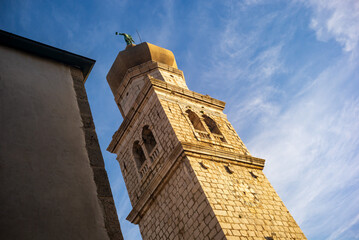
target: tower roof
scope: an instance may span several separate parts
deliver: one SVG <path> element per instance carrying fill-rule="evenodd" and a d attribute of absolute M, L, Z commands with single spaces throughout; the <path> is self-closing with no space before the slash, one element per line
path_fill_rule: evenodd
<path fill-rule="evenodd" d="M 128 69 L 149 61 L 153 61 L 162 63 L 168 65 L 172 67 L 177 68 L 175 57 L 171 51 L 157 46 L 146 42 L 136 45 L 131 45 L 127 46 L 125 50 L 121 51 L 118 55 L 109 72 L 107 76 L 107 80 L 113 93 L 115 94 L 117 89 L 120 85 L 120 84 Z"/>

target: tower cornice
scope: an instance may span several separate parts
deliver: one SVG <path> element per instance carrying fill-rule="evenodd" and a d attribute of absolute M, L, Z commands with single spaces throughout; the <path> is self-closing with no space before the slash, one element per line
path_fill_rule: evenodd
<path fill-rule="evenodd" d="M 178 95 L 184 98 L 190 99 L 195 101 L 195 102 L 210 106 L 219 110 L 223 111 L 226 103 L 223 101 L 218 100 L 207 95 L 205 95 L 183 88 L 179 87 L 157 79 L 151 77 L 151 81 L 155 89 L 160 91 L 169 92 L 174 95 Z"/>
<path fill-rule="evenodd" d="M 200 155 L 200 157 L 206 159 L 225 163 L 230 164 L 234 164 L 262 170 L 265 164 L 265 160 L 263 159 L 254 157 L 250 155 L 239 154 L 235 152 L 225 151 L 227 150 L 214 149 L 209 146 L 205 146 L 188 142 L 181 142 L 184 150 L 188 155 L 192 155 L 196 156 Z"/>

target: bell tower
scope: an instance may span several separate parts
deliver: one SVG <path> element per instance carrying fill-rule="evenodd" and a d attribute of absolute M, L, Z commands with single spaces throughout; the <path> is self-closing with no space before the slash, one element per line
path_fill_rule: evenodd
<path fill-rule="evenodd" d="M 183 73 L 179 70 L 172 52 L 146 42 L 138 45 L 130 45 L 119 53 L 108 74 L 107 79 L 115 98 L 116 103 L 124 119 L 114 136 L 107 150 L 116 154 L 126 185 L 133 209 L 126 219 L 139 226 L 143 239 L 287 239 L 307 239 L 263 173 L 264 160 L 251 155 L 223 112 L 225 102 L 188 90 Z"/>

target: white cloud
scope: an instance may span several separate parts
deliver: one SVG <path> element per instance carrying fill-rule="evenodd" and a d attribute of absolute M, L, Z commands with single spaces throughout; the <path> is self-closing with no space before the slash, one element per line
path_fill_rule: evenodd
<path fill-rule="evenodd" d="M 329 236 L 328 240 L 336 240 L 344 233 L 353 226 L 359 222 L 359 214 L 347 225 L 343 226 L 339 229 Z M 357 240 L 357 237 L 356 238 Z"/>
<path fill-rule="evenodd" d="M 158 5 L 152 9 L 152 14 L 157 18 L 159 22 L 152 22 L 147 28 L 143 29 L 143 41 L 149 41 L 148 37 L 151 36 L 151 42 L 159 46 L 164 47 L 168 46 L 171 42 L 176 24 L 175 23 L 175 15 L 176 11 L 175 6 L 175 2 L 172 0 L 168 0 L 166 1 L 161 1 L 160 8 Z"/>
<path fill-rule="evenodd" d="M 310 27 L 316 31 L 317 40 L 326 41 L 333 38 L 343 46 L 345 51 L 351 51 L 358 46 L 359 38 L 359 1 L 355 0 L 309 0 L 308 3 L 314 10 L 314 15 L 311 20 Z"/>
<path fill-rule="evenodd" d="M 308 86 L 303 85 L 303 89 L 284 110 L 273 116 L 256 132 L 260 133 L 251 137 L 248 147 L 255 156 L 267 158 L 267 165 L 265 171 L 270 181 L 281 196 L 299 224 L 301 224 L 304 230 L 310 231 L 312 236 L 319 235 L 324 236 L 337 229 L 336 239 L 340 239 L 340 234 L 344 234 L 347 227 L 359 213 L 359 207 L 354 203 L 359 197 L 353 196 L 346 198 L 340 196 L 348 194 L 349 189 L 358 178 L 359 174 L 359 168 L 357 164 L 359 160 L 359 136 L 355 133 L 359 132 L 359 96 L 350 96 L 351 89 L 359 86 L 358 80 L 353 78 L 358 63 L 344 57 L 324 71 L 314 80 L 315 84 Z M 338 206 L 351 208 L 350 212 L 344 210 Z M 321 226 L 317 229 L 310 229 L 314 226 Z"/>
<path fill-rule="evenodd" d="M 289 79 L 278 81 L 276 75 L 286 71 L 285 52 L 293 35 L 291 12 L 297 5 L 283 11 L 266 14 L 257 19 L 253 27 L 247 32 L 242 31 L 241 26 L 244 20 L 240 11 L 249 9 L 252 4 L 234 6 L 230 6 L 235 14 L 227 16 L 221 36 L 221 44 L 212 46 L 211 64 L 203 78 L 223 100 L 218 92 L 222 90 L 226 97 L 229 119 L 236 127 L 240 136 L 248 127 L 252 128 L 246 142 L 249 149 L 253 155 L 267 159 L 266 174 L 298 222 L 309 237 L 323 239 L 331 235 L 343 240 L 349 231 L 359 233 L 354 228 L 359 210 L 356 205 L 359 200 L 359 195 L 355 195 L 350 189 L 358 185 L 359 168 L 356 164 L 359 160 L 359 122 L 359 95 L 352 90 L 359 89 L 357 65 L 358 57 L 354 54 L 359 42 L 358 16 L 359 12 L 358 5 L 353 2 L 319 1 L 311 1 L 309 6 L 314 8 L 311 27 L 316 31 L 318 39 L 325 40 L 332 38 L 339 42 L 346 52 L 321 65 L 312 60 L 305 61 L 290 73 Z M 284 35 L 278 38 L 266 34 L 272 23 L 280 24 L 288 20 Z M 310 52 L 310 44 L 307 49 L 301 48 L 296 49 Z M 305 53 L 298 56 L 311 56 Z M 290 90 L 292 94 L 285 92 Z"/>

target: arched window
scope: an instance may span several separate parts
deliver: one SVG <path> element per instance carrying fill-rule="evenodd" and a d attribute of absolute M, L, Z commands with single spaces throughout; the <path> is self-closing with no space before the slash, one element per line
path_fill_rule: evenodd
<path fill-rule="evenodd" d="M 195 130 L 197 130 L 201 131 L 206 132 L 206 130 L 203 125 L 200 119 L 197 115 L 198 114 L 196 114 L 190 110 L 187 110 L 186 113 L 187 113 L 190 120 Z"/>
<path fill-rule="evenodd" d="M 205 115 L 203 115 L 204 122 L 205 122 L 208 128 L 212 134 L 215 138 L 215 139 L 219 140 L 223 142 L 226 142 L 223 135 L 219 129 L 215 121 L 211 118 Z"/>
<path fill-rule="evenodd" d="M 155 147 L 156 145 L 156 141 L 153 134 L 149 128 L 149 126 L 147 125 L 143 127 L 142 134 L 142 138 L 145 145 L 146 149 L 148 153 L 149 155 Z"/>
<path fill-rule="evenodd" d="M 143 164 L 146 160 L 144 153 L 141 146 L 140 147 L 139 141 L 135 141 L 133 145 L 133 155 L 135 159 L 136 164 L 138 169 L 140 169 Z"/>
<path fill-rule="evenodd" d="M 218 134 L 218 135 L 222 135 L 222 134 L 219 129 L 217 125 L 214 120 L 209 117 L 205 115 L 203 115 L 203 118 L 211 133 Z"/>

